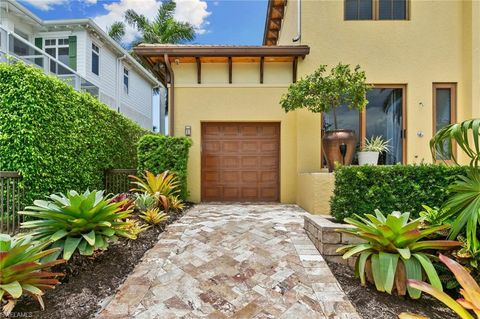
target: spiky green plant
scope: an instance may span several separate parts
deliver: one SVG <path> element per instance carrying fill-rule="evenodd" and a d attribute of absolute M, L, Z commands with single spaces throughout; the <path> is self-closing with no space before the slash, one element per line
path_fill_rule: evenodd
<path fill-rule="evenodd" d="M 164 221 L 168 220 L 168 215 L 162 211 L 161 211 L 157 208 L 152 208 L 140 213 L 140 217 L 148 223 L 151 224 L 156 225 Z"/>
<path fill-rule="evenodd" d="M 140 211 L 144 211 L 153 208 L 157 205 L 157 200 L 154 196 L 149 194 L 150 193 L 138 193 L 134 202 L 136 208 Z"/>
<path fill-rule="evenodd" d="M 135 236 L 124 230 L 125 223 L 123 220 L 131 216 L 131 210 L 122 210 L 126 201 L 111 202 L 105 195 L 103 191 L 90 191 L 80 194 L 75 191 L 71 191 L 64 195 L 50 195 L 49 200 L 35 200 L 33 206 L 28 206 L 21 214 L 33 217 L 33 220 L 22 223 L 21 228 L 32 230 L 28 233 L 36 240 L 48 240 L 53 242 L 52 247 L 60 247 L 58 251 L 48 256 L 46 260 L 55 259 L 63 252 L 63 258 L 69 260 L 77 248 L 81 255 L 92 255 L 95 250 L 99 249 L 104 250 L 108 248 L 109 240 L 117 240 L 117 235 L 133 239 Z"/>
<path fill-rule="evenodd" d="M 131 182 L 139 187 L 137 188 L 133 188 L 132 191 L 145 192 L 155 197 L 162 208 L 165 212 L 169 212 L 170 206 L 171 198 L 177 195 L 180 191 L 180 182 L 175 174 L 168 171 L 156 175 L 151 172 L 147 171 L 142 175 L 142 178 L 133 175 L 129 176 L 135 181 Z"/>
<path fill-rule="evenodd" d="M 347 259 L 358 255 L 355 271 L 360 278 L 362 285 L 366 285 L 366 277 L 375 284 L 377 290 L 391 294 L 394 287 L 399 295 L 404 295 L 408 292 L 411 298 L 416 299 L 420 297 L 421 291 L 406 286 L 406 279 L 413 279 L 421 280 L 424 274 L 432 285 L 441 290 L 443 286 L 431 261 L 432 256 L 427 252 L 461 246 L 461 242 L 444 240 L 421 240 L 426 236 L 448 227 L 448 224 L 424 229 L 420 229 L 421 219 L 409 221 L 410 213 L 393 212 L 386 217 L 377 209 L 375 215 L 365 214 L 365 218 L 355 214 L 356 219 L 347 217 L 344 221 L 356 227 L 339 231 L 350 234 L 361 239 L 366 242 L 341 247 L 338 251 L 345 251 L 343 258 Z"/>
<path fill-rule="evenodd" d="M 385 152 L 389 153 L 391 148 L 389 143 L 390 139 L 386 141 L 380 136 L 373 136 L 369 139 L 365 137 L 365 145 L 360 149 L 364 152 L 378 152 L 380 153 Z"/>
<path fill-rule="evenodd" d="M 408 280 L 409 287 L 415 288 L 431 295 L 442 302 L 456 313 L 461 319 L 474 319 L 474 316 L 468 311 L 471 311 L 480 319 L 480 286 L 462 265 L 440 254 L 440 260 L 448 267 L 462 287 L 460 294 L 464 297 L 455 300 L 445 293 L 433 286 L 419 280 Z M 402 318 L 410 318 L 408 319 L 419 318 L 414 315 L 406 315 Z"/>
<path fill-rule="evenodd" d="M 0 234 L 0 301 L 3 305 L 3 314 L 8 317 L 15 305 L 17 301 L 22 295 L 27 294 L 36 298 L 43 310 L 44 306 L 42 296 L 47 289 L 52 289 L 60 282 L 55 278 L 64 274 L 46 271 L 53 266 L 65 262 L 65 260 L 54 260 L 47 262 L 38 261 L 43 257 L 54 254 L 60 248 L 55 248 L 44 250 L 50 243 L 48 242 L 33 244 L 29 235 L 21 239 L 11 237 L 5 234 Z"/>

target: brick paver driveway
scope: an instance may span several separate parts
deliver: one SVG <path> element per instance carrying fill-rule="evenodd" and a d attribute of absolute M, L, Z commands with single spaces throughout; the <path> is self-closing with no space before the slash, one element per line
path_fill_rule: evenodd
<path fill-rule="evenodd" d="M 307 213 L 296 205 L 210 205 L 202 204 L 195 206 L 175 224 L 170 225 L 160 238 L 156 246 L 147 252 L 142 261 L 98 317 L 104 318 L 255 318 L 359 318 L 324 261 L 306 235 L 303 229 L 303 216 Z"/>

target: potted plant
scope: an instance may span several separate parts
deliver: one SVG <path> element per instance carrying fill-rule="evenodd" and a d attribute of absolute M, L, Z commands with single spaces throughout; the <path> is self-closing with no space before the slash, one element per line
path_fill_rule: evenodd
<path fill-rule="evenodd" d="M 380 153 L 385 152 L 390 152 L 389 140 L 385 141 L 382 137 L 378 136 L 373 136 L 369 139 L 365 137 L 365 142 L 363 146 L 362 145 L 358 154 L 358 159 L 359 165 L 377 165 Z"/>
<path fill-rule="evenodd" d="M 342 105 L 346 105 L 350 108 L 354 108 L 360 111 L 364 109 L 368 102 L 366 98 L 366 93 L 370 87 L 366 82 L 365 72 L 361 70 L 359 65 L 352 69 L 350 65 L 340 64 L 331 69 L 330 74 L 326 74 L 327 66 L 322 65 L 313 73 L 290 85 L 287 93 L 282 96 L 280 103 L 283 109 L 287 112 L 301 108 L 305 108 L 314 113 L 323 113 L 332 111 L 334 123 L 334 130 L 326 130 L 322 138 L 322 149 L 327 161 L 328 167 L 330 172 L 334 170 L 335 162 L 339 162 L 345 165 L 351 164 L 355 153 L 356 143 L 356 139 L 354 131 L 348 128 L 339 128 L 337 120 L 336 108 Z"/>

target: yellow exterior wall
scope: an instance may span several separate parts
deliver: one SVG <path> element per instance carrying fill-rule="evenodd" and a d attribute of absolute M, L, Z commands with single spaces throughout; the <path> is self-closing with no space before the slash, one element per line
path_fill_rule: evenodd
<path fill-rule="evenodd" d="M 330 199 L 333 194 L 334 182 L 335 181 L 334 174 L 323 171 L 325 172 L 307 173 L 302 173 L 298 174 L 297 183 L 297 204 L 312 214 L 325 215 L 330 215 Z"/>
<path fill-rule="evenodd" d="M 302 37 L 300 42 L 295 43 L 291 41 L 296 32 L 297 17 L 296 0 L 289 0 L 287 5 L 280 35 L 279 45 L 305 44 L 310 46 L 311 52 L 299 65 L 299 76 L 311 73 L 321 64 L 333 66 L 340 62 L 354 65 L 359 64 L 366 72 L 368 82 L 375 84 L 407 84 L 406 98 L 407 140 L 407 163 L 432 162 L 427 142 L 433 135 L 432 118 L 432 82 L 458 82 L 457 92 L 458 120 L 469 118 L 474 114 L 480 115 L 479 25 L 480 11 L 478 0 L 474 2 L 457 0 L 433 1 L 411 0 L 410 21 L 344 21 L 344 1 L 335 0 L 302 1 Z M 313 148 L 319 147 L 319 123 L 298 131 L 298 140 L 312 139 L 316 147 L 300 147 L 298 156 L 300 171 L 311 169 L 316 167 L 308 155 Z M 300 121 L 320 121 L 318 115 L 308 114 Z M 425 137 L 418 137 L 416 132 L 423 132 Z M 315 149 L 315 153 L 319 155 L 319 149 Z"/>
<path fill-rule="evenodd" d="M 255 64 L 238 64 L 233 66 L 233 84 L 228 84 L 228 66 L 221 64 L 202 65 L 202 84 L 196 84 L 197 78 L 196 68 L 188 64 L 174 65 L 175 79 L 175 136 L 184 136 L 184 129 L 188 124 L 192 129 L 192 137 L 193 144 L 190 150 L 188 168 L 188 185 L 190 193 L 190 200 L 198 203 L 201 199 L 201 122 L 252 122 L 257 121 L 280 122 L 281 135 L 280 140 L 280 198 L 282 203 L 296 203 L 296 180 L 297 176 L 296 165 L 297 159 L 296 140 L 297 122 L 295 113 L 286 113 L 281 109 L 279 102 L 281 95 L 286 91 L 291 75 L 291 64 L 281 63 L 275 65 L 266 63 L 264 76 L 265 84 L 259 85 L 259 66 Z"/>

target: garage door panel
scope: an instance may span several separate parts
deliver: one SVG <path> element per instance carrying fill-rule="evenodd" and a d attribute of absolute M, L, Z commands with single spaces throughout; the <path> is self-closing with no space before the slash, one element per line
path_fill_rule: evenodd
<path fill-rule="evenodd" d="M 279 201 L 279 169 L 280 129 L 279 123 L 202 123 L 202 201 Z"/>
<path fill-rule="evenodd" d="M 240 160 L 238 157 L 234 156 L 225 156 L 223 157 L 222 158 L 222 162 L 221 160 L 223 170 L 224 169 L 238 169 L 240 166 Z"/>
<path fill-rule="evenodd" d="M 205 149 L 204 151 L 211 153 L 217 153 L 221 151 L 222 147 L 220 141 L 211 141 L 205 145 Z"/>
<path fill-rule="evenodd" d="M 259 149 L 259 143 L 255 141 L 243 141 L 245 142 L 241 142 L 240 152 L 249 152 L 258 153 Z"/>
<path fill-rule="evenodd" d="M 240 143 L 239 141 L 225 141 L 221 142 L 222 147 L 221 148 L 223 152 L 228 153 L 238 153 L 238 151 Z"/>
<path fill-rule="evenodd" d="M 259 162 L 259 157 L 257 156 L 242 156 L 241 159 L 241 168 L 244 169 L 258 168 Z"/>

